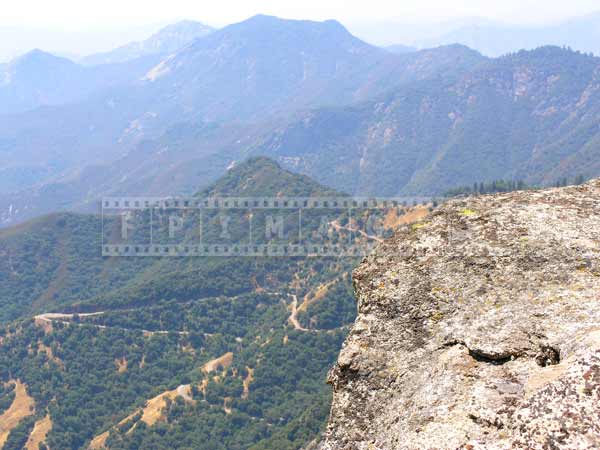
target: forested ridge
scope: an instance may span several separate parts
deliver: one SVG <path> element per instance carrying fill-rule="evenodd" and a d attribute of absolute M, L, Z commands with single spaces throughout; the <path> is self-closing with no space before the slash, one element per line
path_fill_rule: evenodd
<path fill-rule="evenodd" d="M 316 438 L 324 426 L 331 398 L 325 377 L 356 314 L 349 273 L 356 262 L 355 258 L 111 258 L 100 256 L 98 217 L 60 213 L 0 233 L 0 251 L 5 255 L 0 283 L 3 289 L 0 378 L 5 383 L 0 400 L 0 412 L 15 403 L 13 383 L 22 383 L 33 405 L 8 435 L 5 448 L 21 448 L 39 422 L 48 416 L 53 424 L 43 442 L 51 449 L 109 448 L 114 449 L 162 448 L 243 449 L 297 449 Z M 278 195 L 329 195 L 333 193 L 305 177 L 286 172 L 267 159 L 259 158 L 240 165 L 200 195 Z"/>

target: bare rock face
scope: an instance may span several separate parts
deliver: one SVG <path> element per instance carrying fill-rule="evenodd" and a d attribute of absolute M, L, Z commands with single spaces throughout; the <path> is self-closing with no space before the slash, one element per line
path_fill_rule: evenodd
<path fill-rule="evenodd" d="M 354 274 L 360 314 L 329 377 L 334 389 L 333 405 L 323 449 L 383 450 L 398 449 L 600 449 L 600 179 L 582 186 L 496 195 L 449 202 L 421 224 L 404 229 L 361 264 Z"/>

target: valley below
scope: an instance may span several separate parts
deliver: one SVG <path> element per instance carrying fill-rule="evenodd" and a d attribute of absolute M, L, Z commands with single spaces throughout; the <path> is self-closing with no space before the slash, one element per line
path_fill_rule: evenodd
<path fill-rule="evenodd" d="M 218 28 L 188 19 L 167 25 L 142 39 L 89 55 L 62 55 L 36 48 L 0 64 L 0 450 L 592 450 L 600 447 L 600 56 L 581 51 L 595 47 L 600 14 L 545 27 L 464 26 L 442 33 L 434 45 L 375 45 L 354 35 L 337 20 L 299 20 L 259 14 Z M 158 6 L 149 4 L 135 14 L 137 21 Z M 570 36 L 578 45 L 572 48 L 561 42 Z"/>

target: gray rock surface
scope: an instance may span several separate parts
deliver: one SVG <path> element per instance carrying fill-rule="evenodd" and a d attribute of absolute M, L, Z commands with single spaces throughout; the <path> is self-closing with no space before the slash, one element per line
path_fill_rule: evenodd
<path fill-rule="evenodd" d="M 328 378 L 334 389 L 332 411 L 322 449 L 387 450 L 398 449 L 600 449 L 600 179 L 582 186 L 505 194 L 457 200 L 447 203 L 421 224 L 404 229 L 365 260 L 353 273 L 360 314 Z"/>

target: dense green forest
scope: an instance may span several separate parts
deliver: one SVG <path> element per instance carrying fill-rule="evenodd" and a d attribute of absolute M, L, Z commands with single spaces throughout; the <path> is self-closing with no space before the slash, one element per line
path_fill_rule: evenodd
<path fill-rule="evenodd" d="M 54 449 L 102 448 L 119 449 L 297 449 L 316 439 L 324 426 L 331 396 L 325 377 L 356 314 L 350 273 L 357 260 L 350 258 L 243 258 L 102 258 L 98 217 L 60 213 L 0 233 L 0 251 L 3 255 L 0 276 L 1 299 L 0 364 L 0 414 L 15 405 L 15 382 L 22 383 L 33 405 L 10 432 L 4 448 L 22 448 L 38 422 L 49 416 L 52 425 L 42 444 Z M 271 161 L 259 157 L 232 170 L 201 195 L 329 195 L 333 193 L 306 178 L 283 171 Z M 151 421 L 145 408 L 158 403 Z M 319 225 L 306 217 L 308 229 Z M 155 399 L 164 393 L 164 405 Z M 43 314 L 53 312 L 64 314 L 56 317 Z"/>
<path fill-rule="evenodd" d="M 18 324 L 2 347 L 0 376 L 5 380 L 18 379 L 26 383 L 29 395 L 35 399 L 36 411 L 49 413 L 54 425 L 47 441 L 50 448 L 85 448 L 93 437 L 110 429 L 109 448 L 213 448 L 217 449 L 270 448 L 296 448 L 314 438 L 321 429 L 327 414 L 329 393 L 324 381 L 328 368 L 334 360 L 345 334 L 344 328 L 307 332 L 295 330 L 287 324 L 289 312 L 282 297 L 250 294 L 239 298 L 217 298 L 137 312 L 122 317 L 116 312 L 89 322 L 75 317 L 71 325 L 53 323 L 51 333 L 30 320 Z M 186 402 L 176 399 L 167 409 L 164 420 L 154 428 L 139 422 L 133 433 L 121 433 L 114 426 L 144 405 L 147 400 L 181 385 L 193 385 L 193 401 Z M 233 354 L 232 365 L 209 374 L 202 370 L 205 363 L 229 352 Z M 253 380 L 249 385 L 247 398 L 243 396 L 243 381 L 248 375 L 248 368 L 253 369 Z M 12 441 L 25 431 L 31 416 L 10 434 Z M 171 332 L 152 333 L 140 331 L 154 328 L 159 322 Z M 204 395 L 198 391 L 204 380 L 208 381 Z M 231 413 L 226 413 L 223 405 L 227 397 Z M 119 370 L 118 361 L 126 363 L 126 370 Z M 103 329 L 91 323 L 109 324 Z M 50 348 L 51 357 L 41 349 Z M 190 333 L 178 334 L 188 328 Z"/>

